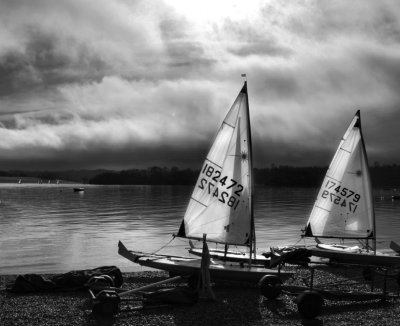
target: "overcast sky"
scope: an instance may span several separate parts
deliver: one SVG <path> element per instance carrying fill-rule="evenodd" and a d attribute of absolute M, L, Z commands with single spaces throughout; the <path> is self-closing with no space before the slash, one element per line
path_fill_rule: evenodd
<path fill-rule="evenodd" d="M 155 165 L 199 168 L 224 116 L 242 87 L 241 73 L 247 73 L 252 127 L 255 167 L 266 167 L 271 165 L 328 166 L 342 136 L 356 111 L 360 108 L 364 135 L 370 163 L 400 164 L 400 1 L 368 0 L 261 1 L 225 0 L 153 0 L 0 0 L 0 169 L 110 168 L 115 169 L 141 168 Z"/>

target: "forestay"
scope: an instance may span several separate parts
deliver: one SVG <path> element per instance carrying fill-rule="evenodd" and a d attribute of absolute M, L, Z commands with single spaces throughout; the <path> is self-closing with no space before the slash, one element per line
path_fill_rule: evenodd
<path fill-rule="evenodd" d="M 372 192 L 367 157 L 361 129 L 360 112 L 358 111 L 347 130 L 338 148 L 327 172 L 316 201 L 306 226 L 305 236 L 339 238 L 345 238 L 362 239 L 375 238 L 375 224 Z"/>
<path fill-rule="evenodd" d="M 203 234 L 207 234 L 207 240 L 221 243 L 242 245 L 249 244 L 250 234 L 252 230 L 252 195 L 251 144 L 248 105 L 247 87 L 246 82 L 220 127 L 213 144 L 204 162 L 181 225 L 178 236 L 197 239 L 203 239 Z"/>

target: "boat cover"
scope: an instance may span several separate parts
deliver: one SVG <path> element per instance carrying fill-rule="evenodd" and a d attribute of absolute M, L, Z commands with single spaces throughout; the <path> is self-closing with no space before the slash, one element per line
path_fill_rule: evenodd
<path fill-rule="evenodd" d="M 36 274 L 32 274 L 18 275 L 15 281 L 7 286 L 8 291 L 16 293 L 39 292 L 66 291 L 74 291 L 84 289 L 86 284 L 90 278 L 94 276 L 107 275 L 112 278 L 116 287 L 120 287 L 123 282 L 122 272 L 115 266 L 104 266 L 93 269 L 72 271 L 65 273 L 47 277 Z"/>

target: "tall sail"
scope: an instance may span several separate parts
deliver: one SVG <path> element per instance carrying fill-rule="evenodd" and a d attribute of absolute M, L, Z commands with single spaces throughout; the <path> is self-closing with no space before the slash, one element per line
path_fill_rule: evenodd
<path fill-rule="evenodd" d="M 217 134 L 213 144 L 204 162 L 177 236 L 198 239 L 203 239 L 203 234 L 207 234 L 207 240 L 220 243 L 242 245 L 249 244 L 252 230 L 252 169 L 251 140 L 248 104 L 247 86 L 246 81 L 243 87 L 226 116 Z"/>
<path fill-rule="evenodd" d="M 366 152 L 361 129 L 360 112 L 358 111 L 349 126 L 339 146 L 327 172 L 316 201 L 306 226 L 305 236 L 314 237 L 318 237 L 364 239 L 375 239 L 375 223 L 372 190 Z"/>

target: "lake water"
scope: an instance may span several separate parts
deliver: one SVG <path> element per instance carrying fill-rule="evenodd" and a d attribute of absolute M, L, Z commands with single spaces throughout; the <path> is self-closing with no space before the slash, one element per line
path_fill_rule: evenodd
<path fill-rule="evenodd" d="M 105 186 L 85 185 L 85 192 L 73 192 L 73 185 L 37 184 L 0 184 L 0 274 L 49 273 L 91 268 L 107 265 L 116 265 L 123 271 L 137 271 L 143 268 L 118 255 L 117 250 L 118 239 L 122 241 L 128 248 L 147 252 L 156 251 L 171 240 L 171 235 L 178 230 L 193 187 L 185 186 Z M 257 247 L 261 250 L 268 250 L 270 246 L 275 246 L 302 243 L 300 235 L 314 202 L 318 189 L 298 188 L 270 188 L 257 186 L 255 193 L 255 216 Z M 391 239 L 400 243 L 400 201 L 391 201 L 391 191 L 375 191 L 375 203 L 377 223 L 378 248 L 387 248 Z M 160 252 L 186 255 L 187 241 L 183 239 L 176 239 Z"/>

